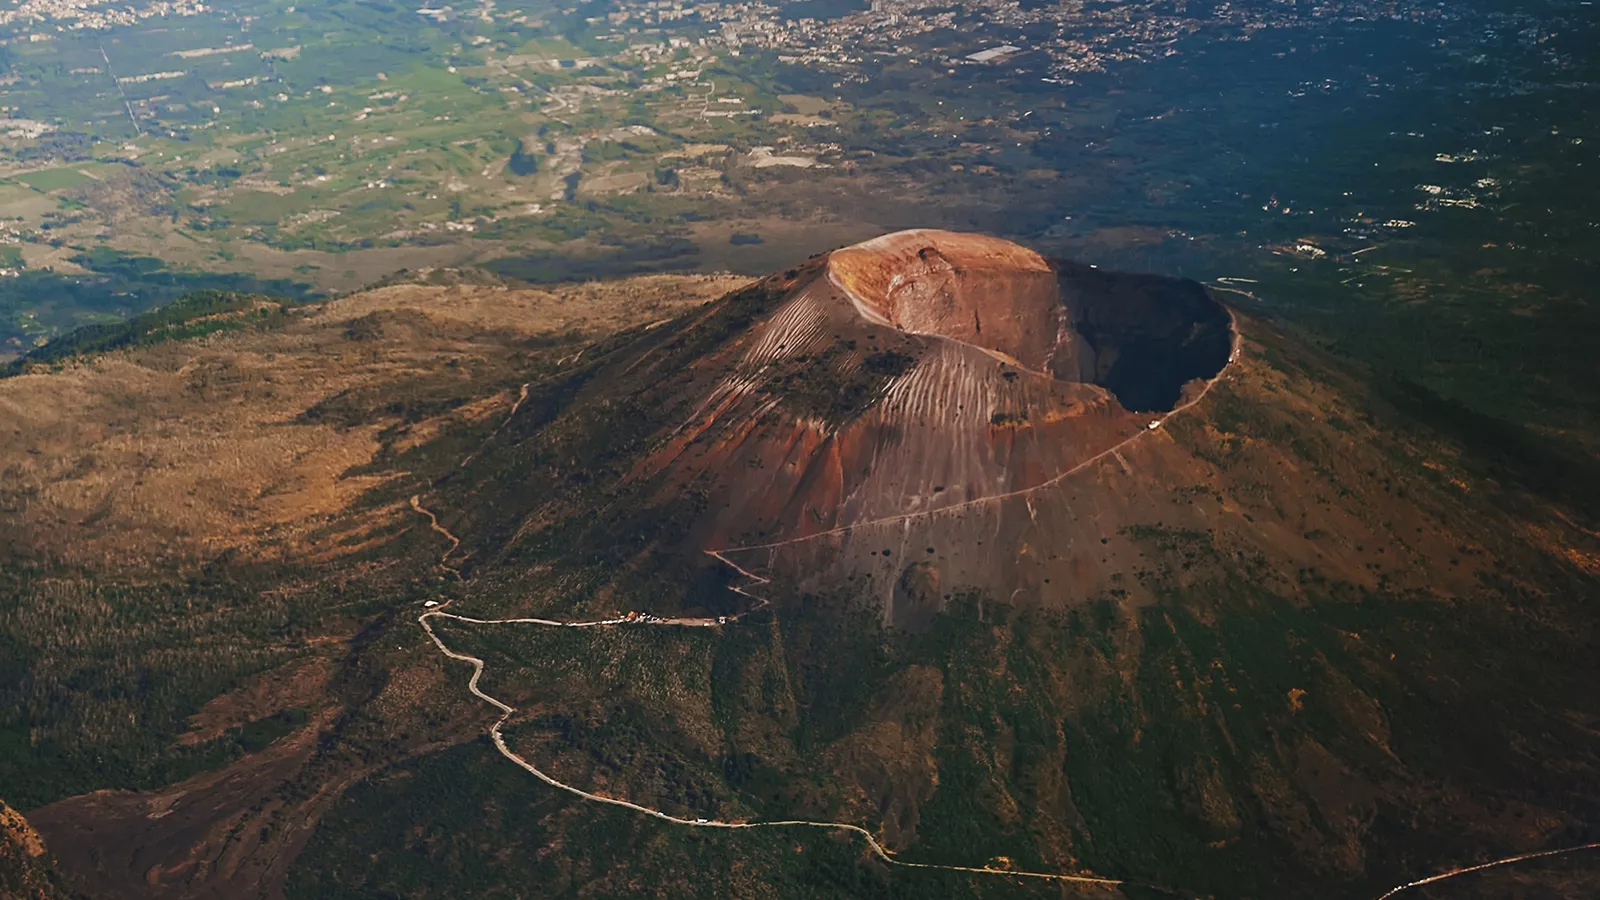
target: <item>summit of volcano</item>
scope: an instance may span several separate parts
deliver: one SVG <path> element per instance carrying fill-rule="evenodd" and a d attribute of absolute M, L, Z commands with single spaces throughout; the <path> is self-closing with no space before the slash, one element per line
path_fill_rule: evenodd
<path fill-rule="evenodd" d="M 1205 391 L 1233 356 L 1231 316 L 1204 288 L 1191 282 L 1111 274 L 1047 260 L 1015 244 L 981 236 L 922 230 L 895 233 L 834 252 L 783 290 L 770 311 L 739 337 L 695 365 L 721 370 L 714 384 L 688 387 L 694 406 L 629 473 L 629 481 L 653 484 L 659 498 L 704 490 L 708 507 L 690 528 L 692 538 L 730 562 L 750 557 L 741 548 L 795 547 L 807 570 L 805 585 L 908 575 L 905 546 L 932 548 L 914 563 L 918 577 L 942 584 L 1035 595 L 1052 578 L 1071 578 L 1072 559 L 1051 553 L 1048 565 L 1026 565 L 993 545 L 1010 543 L 983 506 L 1015 500 L 1029 511 L 1022 521 L 1038 522 L 1034 493 L 1134 442 Z M 978 550 L 991 531 L 990 550 Z"/>
<path fill-rule="evenodd" d="M 913 568 L 943 584 L 1045 598 L 1044 584 L 1069 582 L 1083 561 L 1054 553 L 1032 565 L 992 548 L 999 542 L 1032 553 L 1028 539 L 1007 540 L 1002 532 L 1026 522 L 1031 529 L 1063 494 L 1035 494 L 1137 442 L 1208 391 L 1236 353 L 1231 315 L 1202 285 L 1173 279 L 1116 274 L 1045 258 L 1013 243 L 976 235 L 913 229 L 846 247 L 748 289 L 674 329 L 644 336 L 587 376 L 580 404 L 604 408 L 637 401 L 629 386 L 642 374 L 654 433 L 627 442 L 640 450 L 617 483 L 636 498 L 629 505 L 663 508 L 697 497 L 682 538 L 742 568 L 755 550 L 794 547 L 807 568 L 806 585 L 907 575 L 904 545 L 931 549 Z M 1098 520 L 1098 507 L 1078 502 L 1062 514 L 1071 519 Z M 490 516 L 510 498 L 485 498 L 481 511 Z M 525 538 L 531 527 L 525 519 L 514 530 Z M 701 351 L 691 360 L 679 355 L 690 346 Z"/>

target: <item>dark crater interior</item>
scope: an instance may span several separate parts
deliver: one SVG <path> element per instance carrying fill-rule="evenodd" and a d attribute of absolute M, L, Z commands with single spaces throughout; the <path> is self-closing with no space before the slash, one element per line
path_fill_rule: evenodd
<path fill-rule="evenodd" d="M 1167 411 L 1176 405 L 1186 382 L 1213 377 L 1227 364 L 1232 345 L 1231 319 L 1224 307 L 1201 285 L 1193 280 L 1106 271 L 1073 262 L 1051 261 L 1057 272 L 1062 301 L 1071 313 L 1073 328 L 1082 340 L 1078 348 L 1079 378 L 1106 388 L 1130 411 Z"/>

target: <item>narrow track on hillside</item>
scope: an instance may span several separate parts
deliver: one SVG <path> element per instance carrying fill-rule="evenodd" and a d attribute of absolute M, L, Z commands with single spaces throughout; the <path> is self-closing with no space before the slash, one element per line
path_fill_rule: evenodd
<path fill-rule="evenodd" d="M 502 420 L 490 434 L 480 442 L 479 447 L 460 461 L 457 468 L 465 468 L 473 459 L 477 457 L 486 446 L 499 435 L 508 424 L 513 420 L 517 413 L 528 398 L 532 382 L 526 382 L 520 386 L 517 398 Z"/>
<path fill-rule="evenodd" d="M 502 756 L 550 786 L 588 801 L 624 808 L 670 823 L 688 827 L 717 829 L 806 828 L 845 832 L 862 837 L 873 855 L 891 866 L 1083 884 L 1111 888 L 1134 882 L 1089 875 L 1052 873 L 915 862 L 897 859 L 867 828 L 851 823 L 794 819 L 747 822 L 681 817 L 623 799 L 590 792 L 556 779 L 510 748 L 502 729 L 518 710 L 484 691 L 479 684 L 486 667 L 485 660 L 450 648 L 434 629 L 431 621 L 438 619 L 483 626 L 506 625 L 532 625 L 557 628 L 596 628 L 641 626 L 721 628 L 764 609 L 770 602 L 738 586 L 731 590 L 753 601 L 754 605 L 737 614 L 721 617 L 677 617 L 641 621 L 621 618 L 580 621 L 564 621 L 533 617 L 486 619 L 448 612 L 449 600 L 418 615 L 418 622 L 437 649 L 447 658 L 468 663 L 474 668 L 467 686 L 470 694 L 501 712 L 488 731 L 492 742 Z M 751 580 L 751 587 L 767 583 L 767 579 L 746 571 L 714 551 L 707 553 Z M 455 539 L 437 523 L 437 517 L 413 498 L 412 508 L 429 519 L 435 530 Z M 1157 890 L 1153 885 L 1139 885 Z"/>
<path fill-rule="evenodd" d="M 639 623 L 623 619 L 569 622 L 527 617 L 490 620 L 457 615 L 446 611 L 448 603 L 422 613 L 417 621 L 441 653 L 451 659 L 469 663 L 474 668 L 467 687 L 471 694 L 501 712 L 489 731 L 493 744 L 501 755 L 550 786 L 589 801 L 624 808 L 670 823 L 687 827 L 717 829 L 807 828 L 846 832 L 863 838 L 872 854 L 885 863 L 897 867 L 992 875 L 1110 887 L 1131 883 L 1121 880 L 1091 876 L 912 862 L 898 859 L 866 828 L 850 823 L 796 819 L 747 822 L 681 817 L 623 799 L 589 792 L 556 779 L 510 748 L 503 734 L 503 727 L 518 710 L 482 690 L 480 683 L 486 664 L 481 658 L 451 649 L 432 627 L 431 619 L 445 619 L 480 625 L 529 624 L 560 628 L 602 628 L 638 624 L 671 627 L 721 627 L 758 610 L 767 603 L 763 600 L 760 605 L 722 620 L 707 618 L 678 618 Z"/>
<path fill-rule="evenodd" d="M 451 546 L 442 554 L 437 564 L 450 572 L 458 574 L 456 568 L 448 563 L 448 559 L 459 547 L 461 543 L 460 539 L 441 525 L 436 515 L 431 511 L 422 506 L 420 502 L 420 495 L 413 495 L 409 500 L 409 504 L 412 510 L 428 519 L 432 530 L 440 534 L 451 542 Z"/>
<path fill-rule="evenodd" d="M 1530 860 L 1564 855 L 1585 851 L 1600 850 L 1600 841 L 1572 847 L 1527 853 L 1475 865 L 1458 868 L 1396 886 L 1380 896 L 1376 900 L 1386 900 L 1408 890 L 1468 874 Z"/>

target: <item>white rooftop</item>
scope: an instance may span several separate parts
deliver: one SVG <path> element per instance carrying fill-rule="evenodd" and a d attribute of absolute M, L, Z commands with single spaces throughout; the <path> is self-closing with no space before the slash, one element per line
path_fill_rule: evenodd
<path fill-rule="evenodd" d="M 1008 44 L 977 52 L 967 55 L 966 59 L 978 62 L 987 62 L 1000 57 L 1019 52 L 1022 48 Z"/>

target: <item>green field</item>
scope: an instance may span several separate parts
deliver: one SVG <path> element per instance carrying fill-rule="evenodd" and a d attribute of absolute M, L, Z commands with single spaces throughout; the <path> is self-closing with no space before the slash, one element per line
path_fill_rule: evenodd
<path fill-rule="evenodd" d="M 15 176 L 17 180 L 38 191 L 45 192 L 52 192 L 80 186 L 96 180 L 77 168 L 64 167 L 22 174 Z"/>

